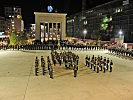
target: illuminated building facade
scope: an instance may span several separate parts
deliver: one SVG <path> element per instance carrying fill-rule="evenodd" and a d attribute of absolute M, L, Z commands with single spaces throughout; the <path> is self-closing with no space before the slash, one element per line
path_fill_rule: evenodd
<path fill-rule="evenodd" d="M 16 7 L 5 7 L 5 11 L 6 25 L 5 31 L 7 34 L 14 33 L 18 33 L 18 34 L 22 32 L 23 32 L 24 28 L 24 22 L 22 18 L 21 9 L 22 8 Z"/>
<path fill-rule="evenodd" d="M 5 30 L 5 18 L 0 16 L 0 32 L 4 32 Z"/>
<path fill-rule="evenodd" d="M 9 36 L 7 35 L 5 35 L 5 25 L 6 25 L 5 21 L 5 17 L 1 17 L 0 15 L 0 45 L 3 45 L 8 43 Z"/>
<path fill-rule="evenodd" d="M 77 13 L 68 17 L 67 18 L 67 36 L 82 38 L 84 37 L 83 33 L 83 29 L 87 29 L 87 33 L 86 38 L 91 39 L 100 39 L 104 41 L 106 40 L 107 41 L 111 40 L 112 38 L 119 37 L 119 31 L 122 31 L 124 38 L 124 42 L 131 43 L 133 43 L 133 1 L 131 0 L 116 0 L 109 2 L 95 7 L 91 9 L 83 11 L 84 15 L 85 16 L 82 16 L 82 12 Z"/>
<path fill-rule="evenodd" d="M 21 8 L 17 7 L 5 7 L 5 17 L 8 18 L 9 16 L 9 18 L 13 16 L 16 17 L 19 15 L 21 15 Z"/>
<path fill-rule="evenodd" d="M 66 15 L 68 14 L 58 13 L 50 13 L 38 12 L 34 12 L 35 16 L 35 25 L 36 23 L 35 31 L 36 29 L 35 37 L 36 41 L 41 42 L 45 42 L 51 40 L 56 40 L 54 41 L 60 40 L 64 40 L 66 36 Z"/>

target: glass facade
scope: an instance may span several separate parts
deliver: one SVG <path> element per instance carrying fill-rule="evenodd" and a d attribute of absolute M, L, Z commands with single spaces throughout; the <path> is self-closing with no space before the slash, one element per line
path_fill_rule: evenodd
<path fill-rule="evenodd" d="M 123 34 L 121 35 L 124 35 L 124 42 L 129 43 L 133 43 L 133 1 L 125 0 L 116 0 L 109 2 L 95 7 L 91 9 L 81 12 L 75 14 L 68 17 L 67 18 L 67 36 L 82 38 L 83 38 L 84 34 L 83 35 L 83 30 L 86 29 L 87 31 L 87 33 L 86 38 L 91 39 L 100 39 L 104 41 L 108 41 L 111 39 L 116 38 L 114 37 L 119 37 L 119 31 L 122 31 Z"/>

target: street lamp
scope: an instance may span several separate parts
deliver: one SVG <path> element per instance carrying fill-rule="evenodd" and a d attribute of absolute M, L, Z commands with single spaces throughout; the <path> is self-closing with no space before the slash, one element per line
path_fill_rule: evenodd
<path fill-rule="evenodd" d="M 119 32 L 120 38 L 123 33 L 121 29 Z"/>
<path fill-rule="evenodd" d="M 123 31 L 121 29 L 119 32 L 120 38 L 119 36 L 120 42 L 121 46 L 124 41 L 124 34 L 122 37 Z"/>
<path fill-rule="evenodd" d="M 74 31 L 75 33 L 74 28 L 74 18 L 72 21 L 72 37 L 74 37 Z"/>
<path fill-rule="evenodd" d="M 84 37 L 84 41 L 85 39 L 85 37 L 87 33 L 87 30 L 85 28 L 83 31 Z"/>

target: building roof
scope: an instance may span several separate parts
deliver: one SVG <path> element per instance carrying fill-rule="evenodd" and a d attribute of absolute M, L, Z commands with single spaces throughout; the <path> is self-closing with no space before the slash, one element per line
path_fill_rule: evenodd
<path fill-rule="evenodd" d="M 47 15 L 45 14 L 49 15 L 47 14 L 56 15 L 68 15 L 65 13 L 53 13 L 41 12 L 34 12 L 34 14 L 43 14 Z"/>

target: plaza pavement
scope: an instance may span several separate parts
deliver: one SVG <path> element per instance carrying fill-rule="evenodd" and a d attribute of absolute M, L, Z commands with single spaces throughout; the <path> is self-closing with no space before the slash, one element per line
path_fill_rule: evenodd
<path fill-rule="evenodd" d="M 78 75 L 75 79 L 73 76 L 73 71 L 71 70 L 65 70 L 64 65 L 60 66 L 58 65 L 54 66 L 54 79 L 50 79 L 48 73 L 44 76 L 41 75 L 41 68 L 40 71 L 39 76 L 35 76 L 34 73 L 34 65 L 35 57 L 37 56 L 39 57 L 44 56 L 46 62 L 46 58 L 49 54 L 50 56 L 50 51 L 45 50 L 47 51 L 39 50 L 41 51 L 0 51 L 0 100 L 133 100 L 133 60 L 125 59 L 114 56 L 107 54 L 107 51 L 72 51 L 80 56 L 79 65 Z M 92 56 L 93 54 L 97 56 L 98 55 L 106 57 L 108 57 L 113 60 L 114 64 L 113 72 L 112 73 L 108 72 L 104 73 L 103 72 L 97 73 L 91 70 L 85 66 L 85 57 L 87 54 Z"/>

